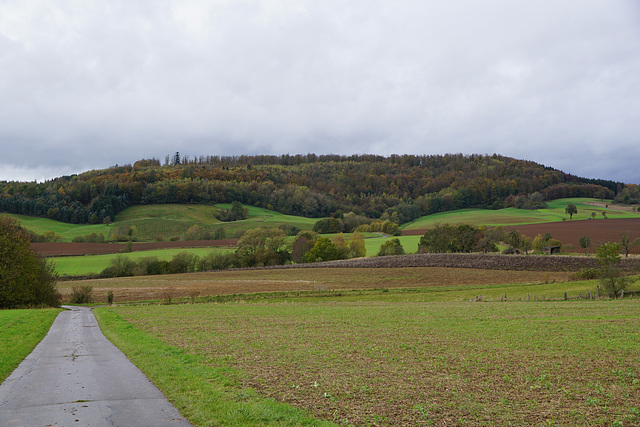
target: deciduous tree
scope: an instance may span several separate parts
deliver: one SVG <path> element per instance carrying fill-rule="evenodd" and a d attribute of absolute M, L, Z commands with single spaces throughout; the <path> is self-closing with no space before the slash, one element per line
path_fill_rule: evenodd
<path fill-rule="evenodd" d="M 58 295 L 55 287 L 56 277 L 53 266 L 40 257 L 31 249 L 28 233 L 12 218 L 0 216 L 0 308 L 9 308 L 46 305 L 55 306 L 59 304 Z"/>

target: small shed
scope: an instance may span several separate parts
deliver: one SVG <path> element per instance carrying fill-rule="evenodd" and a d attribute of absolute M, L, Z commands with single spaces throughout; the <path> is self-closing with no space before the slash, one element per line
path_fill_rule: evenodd
<path fill-rule="evenodd" d="M 548 246 L 543 248 L 544 253 L 549 254 L 559 254 L 561 250 L 561 246 Z"/>

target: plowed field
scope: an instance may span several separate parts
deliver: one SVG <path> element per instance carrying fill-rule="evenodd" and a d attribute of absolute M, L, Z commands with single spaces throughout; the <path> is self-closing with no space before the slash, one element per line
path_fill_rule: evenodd
<path fill-rule="evenodd" d="M 122 252 L 125 247 L 126 243 L 70 243 L 59 242 L 55 243 L 33 243 L 32 248 L 44 257 L 57 256 L 71 256 L 90 255 L 109 254 Z M 223 239 L 221 240 L 176 241 L 160 242 L 148 242 L 134 243 L 131 251 L 143 251 L 159 249 L 180 248 L 208 247 L 217 246 L 235 246 L 239 239 Z"/>
<path fill-rule="evenodd" d="M 506 230 L 516 229 L 528 236 L 533 238 L 538 234 L 544 234 L 548 232 L 555 238 L 566 244 L 572 244 L 580 251 L 579 240 L 584 234 L 592 238 L 591 254 L 595 252 L 595 247 L 601 243 L 608 242 L 619 242 L 620 234 L 626 232 L 631 232 L 632 241 L 640 236 L 640 218 L 637 219 L 612 219 L 578 220 L 537 224 L 521 225 L 510 227 L 505 227 Z M 405 230 L 402 235 L 419 235 L 424 234 L 425 230 Z M 640 253 L 640 246 L 632 246 L 631 253 Z"/>

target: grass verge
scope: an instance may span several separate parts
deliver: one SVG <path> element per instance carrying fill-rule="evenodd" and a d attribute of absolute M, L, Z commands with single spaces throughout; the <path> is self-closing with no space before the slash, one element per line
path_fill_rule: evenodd
<path fill-rule="evenodd" d="M 168 345 L 134 327 L 111 308 L 98 308 L 93 310 L 106 337 L 122 350 L 132 362 L 138 366 L 164 393 L 190 422 L 197 426 L 332 426 L 332 423 L 318 421 L 304 411 L 260 395 L 250 388 L 243 386 L 235 369 L 221 359 L 214 359 L 203 355 L 189 354 L 179 347 Z"/>
<path fill-rule="evenodd" d="M 60 310 L 54 309 L 20 309 L 16 310 L 0 310 L 0 349 L 0 382 L 4 381 L 11 373 L 42 339 L 47 333 Z"/>

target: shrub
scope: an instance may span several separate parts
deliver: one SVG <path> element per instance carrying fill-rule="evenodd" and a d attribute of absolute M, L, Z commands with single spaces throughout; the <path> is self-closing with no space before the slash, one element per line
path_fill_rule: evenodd
<path fill-rule="evenodd" d="M 186 251 L 178 253 L 174 256 L 170 263 L 169 270 L 170 273 L 187 273 L 195 271 L 199 261 L 199 257 L 192 253 Z"/>
<path fill-rule="evenodd" d="M 577 272 L 573 274 L 572 278 L 576 280 L 590 280 L 600 278 L 602 273 L 600 269 L 590 268 L 586 268 L 588 269 L 582 269 Z"/>
<path fill-rule="evenodd" d="M 76 286 L 72 287 L 72 292 L 70 302 L 74 304 L 88 304 L 93 302 L 93 298 L 92 294 L 94 288 L 88 285 L 84 286 Z"/>
<path fill-rule="evenodd" d="M 394 238 L 389 240 L 381 245 L 377 256 L 396 255 L 401 255 L 405 253 L 403 246 L 398 238 Z"/>
<path fill-rule="evenodd" d="M 235 254 L 219 254 L 212 252 L 200 259 L 198 266 L 198 271 L 218 270 L 222 270 L 233 267 L 235 263 L 236 259 Z"/>

